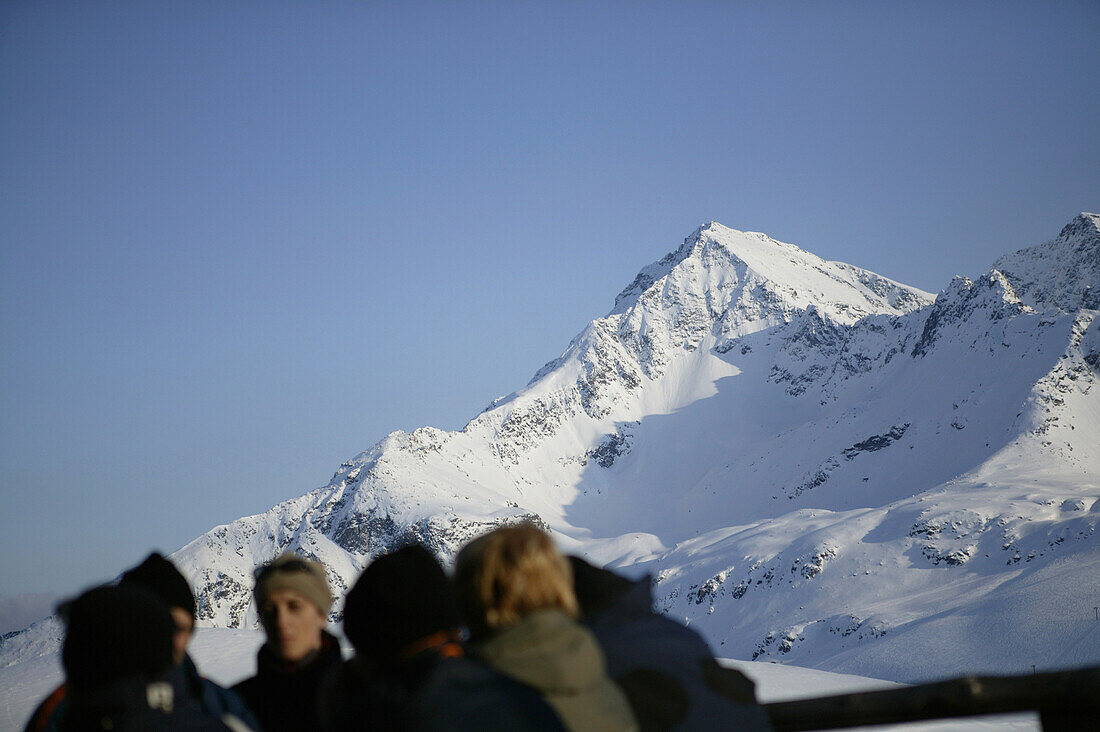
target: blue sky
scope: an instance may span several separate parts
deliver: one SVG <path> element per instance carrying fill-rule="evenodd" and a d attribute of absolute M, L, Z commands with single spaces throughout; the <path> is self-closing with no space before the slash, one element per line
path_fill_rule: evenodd
<path fill-rule="evenodd" d="M 604 315 L 638 269 L 667 253 L 705 220 L 756 231 L 935 292 L 957 274 L 980 275 L 999 254 L 1051 238 L 1078 211 L 1100 209 L 1100 5 L 1094 2 L 700 3 L 21 2 L 0 5 L 0 596 L 43 591 L 65 593 L 109 578 L 157 547 L 170 552 L 206 530 L 325 484 L 338 465 L 395 429 L 459 428 L 495 397 L 520 387 L 591 319 Z"/>

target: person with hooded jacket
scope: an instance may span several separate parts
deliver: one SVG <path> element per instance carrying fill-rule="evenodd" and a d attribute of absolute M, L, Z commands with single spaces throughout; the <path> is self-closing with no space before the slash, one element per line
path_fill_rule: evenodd
<path fill-rule="evenodd" d="M 323 565 L 288 552 L 257 569 L 254 598 L 267 639 L 257 655 L 257 674 L 234 685 L 233 689 L 256 715 L 262 728 L 267 732 L 320 729 L 319 703 L 322 686 L 340 667 L 342 659 L 338 640 L 324 629 L 333 600 Z"/>
<path fill-rule="evenodd" d="M 576 621 L 578 610 L 567 561 L 556 549 L 548 534 L 532 524 L 500 527 L 472 541 L 456 557 L 455 582 L 460 611 L 468 625 L 472 655 L 499 671 L 538 690 L 570 730 L 603 730 L 609 732 L 639 729 L 624 692 L 607 675 L 603 653 L 591 632 Z"/>
<path fill-rule="evenodd" d="M 606 656 L 609 675 L 623 688 L 643 731 L 658 730 L 710 730 L 718 726 L 750 732 L 766 732 L 772 728 L 767 714 L 755 699 L 753 682 L 737 670 L 722 667 L 713 656 L 705 640 L 696 632 L 653 610 L 651 584 L 648 578 L 635 582 L 603 568 L 598 568 L 578 557 L 570 556 L 570 562 L 582 621 L 596 636 Z"/>

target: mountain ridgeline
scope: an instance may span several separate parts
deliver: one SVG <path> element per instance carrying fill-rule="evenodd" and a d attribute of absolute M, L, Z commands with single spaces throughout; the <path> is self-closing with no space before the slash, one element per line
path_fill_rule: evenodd
<path fill-rule="evenodd" d="M 711 223 L 696 230 L 677 250 L 639 272 L 607 316 L 593 321 L 522 389 L 498 400 L 456 433 L 427 427 L 393 434 L 339 467 L 327 486 L 212 530 L 172 555 L 196 587 L 200 625 L 250 628 L 258 619 L 251 601 L 252 568 L 289 549 L 325 562 L 334 588 L 345 591 L 373 556 L 413 540 L 449 559 L 464 542 L 498 524 L 530 519 L 552 530 L 562 547 L 635 576 L 651 573 L 659 609 L 701 630 L 721 656 L 767 660 L 907 681 L 980 670 L 1019 670 L 1100 662 L 1100 630 L 1092 610 L 1100 590 L 1100 386 L 1100 216 L 1082 213 L 1049 242 L 1005 256 L 975 281 L 957 276 L 937 297 L 850 265 L 823 260 L 793 245 Z"/>

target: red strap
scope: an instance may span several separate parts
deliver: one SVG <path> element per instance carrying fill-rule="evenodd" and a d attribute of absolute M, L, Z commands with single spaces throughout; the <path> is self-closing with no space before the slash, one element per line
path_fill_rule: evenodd
<path fill-rule="evenodd" d="M 462 657 L 464 654 L 461 646 L 455 642 L 451 631 L 441 631 L 422 638 L 408 645 L 401 651 L 400 656 L 404 658 L 409 658 L 426 650 L 435 649 L 438 654 L 444 657 Z"/>
<path fill-rule="evenodd" d="M 461 645 L 453 641 L 451 641 L 438 648 L 438 653 L 440 656 L 450 658 L 457 658 L 465 656 Z"/>
<path fill-rule="evenodd" d="M 27 729 L 37 732 L 41 732 L 46 729 L 57 707 L 66 698 L 66 686 L 64 683 L 56 689 L 41 703 L 32 719 L 27 725 Z"/>

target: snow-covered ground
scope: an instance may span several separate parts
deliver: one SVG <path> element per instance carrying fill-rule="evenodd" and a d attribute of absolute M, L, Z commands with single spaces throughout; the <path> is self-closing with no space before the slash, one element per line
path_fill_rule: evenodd
<path fill-rule="evenodd" d="M 763 702 L 777 701 L 901 686 L 892 682 L 770 663 L 724 660 L 726 664 L 740 669 L 756 681 L 758 698 Z M 63 676 L 58 653 L 50 653 L 0 669 L 0 732 L 14 732 L 21 729 L 38 702 L 60 682 Z M 214 681 L 228 686 L 254 673 L 255 654 L 262 641 L 262 632 L 253 630 L 227 629 L 199 629 L 192 643 L 191 654 L 199 668 Z M 939 732 L 1032 732 L 1039 729 L 1035 715 L 1025 714 L 964 721 L 953 721 L 873 728 L 882 731 L 913 732 L 920 730 Z"/>

